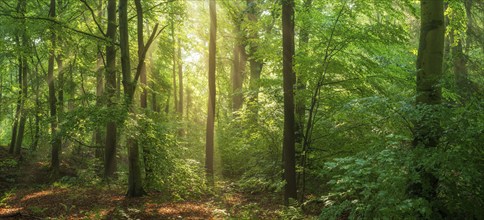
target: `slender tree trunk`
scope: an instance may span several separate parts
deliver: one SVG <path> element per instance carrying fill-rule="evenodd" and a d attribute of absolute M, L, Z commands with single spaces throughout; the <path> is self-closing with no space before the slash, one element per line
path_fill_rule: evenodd
<path fill-rule="evenodd" d="M 456 45 L 453 45 L 451 49 L 452 53 L 452 59 L 454 76 L 456 88 L 460 98 L 461 102 L 464 103 L 470 98 L 472 91 L 472 84 L 468 76 L 467 62 L 465 54 L 464 55 L 462 40 L 459 39 Z M 451 32 L 451 41 L 454 42 L 454 37 Z"/>
<path fill-rule="evenodd" d="M 172 75 L 173 91 L 174 103 L 174 107 L 175 113 L 178 109 L 178 103 L 177 92 L 176 77 L 177 61 L 176 48 L 175 33 L 174 21 L 172 21 L 171 27 L 171 31 L 173 46 L 173 58 Z"/>
<path fill-rule="evenodd" d="M 54 69 L 55 61 L 56 35 L 56 31 L 53 25 L 50 30 L 51 32 L 51 46 L 49 51 L 48 70 L 48 74 L 47 78 L 49 91 L 49 102 L 51 121 L 52 148 L 51 155 L 51 168 L 54 175 L 58 175 L 60 162 L 59 157 L 61 145 L 61 138 L 58 132 L 57 104 L 55 85 Z M 50 0 L 50 6 L 49 17 L 52 19 L 56 19 L 56 0 Z"/>
<path fill-rule="evenodd" d="M 36 151 L 37 150 L 40 137 L 40 118 L 41 106 L 39 94 L 40 92 L 40 83 L 38 72 L 39 72 L 38 68 L 39 64 L 35 65 L 35 92 L 34 90 L 35 97 L 35 111 L 34 118 L 35 116 L 34 129 L 34 138 L 32 144 L 32 150 Z"/>
<path fill-rule="evenodd" d="M 177 111 L 180 118 L 180 120 L 183 116 L 183 111 L 184 95 L 183 88 L 184 90 L 183 81 L 183 69 L 181 51 L 181 42 L 179 38 L 178 40 L 178 84 L 178 102 Z"/>
<path fill-rule="evenodd" d="M 21 109 L 22 99 L 22 89 L 20 89 L 19 92 L 17 102 L 16 110 L 14 118 L 14 122 L 12 130 L 11 141 L 9 147 L 9 153 L 12 154 L 14 153 L 17 139 L 18 126 Z M 23 68 L 22 60 L 20 57 L 18 60 L 19 64 L 18 65 L 18 82 L 20 87 L 22 87 L 22 78 L 23 72 L 22 74 Z"/>
<path fill-rule="evenodd" d="M 417 109 L 421 110 L 421 118 L 416 123 L 413 143 L 415 148 L 423 147 L 428 148 L 434 148 L 438 146 L 441 130 L 439 123 L 439 117 L 438 106 L 442 103 L 441 81 L 443 74 L 443 66 L 444 40 L 445 33 L 444 12 L 444 0 L 421 0 L 421 24 L 419 48 L 416 67 L 417 67 L 416 103 Z M 416 183 L 411 183 L 409 189 L 410 195 L 425 199 L 431 204 L 433 210 L 432 217 L 440 219 L 439 211 L 443 207 L 438 207 L 435 203 L 437 199 L 437 189 L 439 180 L 434 174 L 421 167 L 417 167 L 416 171 L 420 177 L 420 181 Z"/>
<path fill-rule="evenodd" d="M 105 69 L 103 68 L 104 62 L 102 52 L 102 48 L 101 44 L 98 44 L 98 49 L 96 69 L 96 106 L 99 110 L 104 104 L 103 100 L 104 84 L 104 73 Z M 94 142 L 97 147 L 101 147 L 105 141 L 102 132 L 100 128 L 96 128 L 94 132 Z M 103 7 L 103 0 L 98 0 L 98 18 L 104 18 Z M 96 148 L 95 153 L 96 158 L 101 159 L 101 161 L 104 157 L 103 150 L 102 148 Z"/>
<path fill-rule="evenodd" d="M 236 42 L 234 46 L 233 52 L 232 83 L 232 109 L 235 113 L 235 111 L 239 111 L 242 107 L 243 103 L 243 99 L 242 90 L 243 81 L 241 69 L 240 47 L 241 47 L 239 42 Z M 239 27 L 236 31 L 240 31 Z"/>
<path fill-rule="evenodd" d="M 179 38 L 178 41 L 178 90 L 178 99 L 179 97 L 177 108 L 178 119 L 182 122 L 183 122 L 184 99 L 184 95 L 183 74 L 183 68 L 182 57 L 181 42 Z M 178 136 L 181 137 L 185 136 L 185 130 L 183 126 L 183 124 L 181 124 L 179 129 L 178 130 Z"/>
<path fill-rule="evenodd" d="M 21 88 L 22 90 L 20 119 L 18 131 L 16 144 L 15 147 L 15 155 L 19 155 L 20 157 L 21 151 L 21 147 L 23 142 L 25 126 L 27 115 L 25 104 L 27 98 L 28 86 L 28 75 L 29 71 L 28 62 L 24 54 L 22 58 L 22 84 Z M 28 40 L 25 34 L 27 33 L 24 33 L 22 39 L 23 37 L 23 46 L 26 47 L 28 46 Z"/>
<path fill-rule="evenodd" d="M 294 44 L 294 0 L 282 0 L 282 7 L 283 47 L 283 64 L 284 110 L 284 128 L 283 147 L 284 169 L 284 179 L 286 183 L 285 187 L 284 200 L 287 206 L 289 203 L 289 199 L 297 199 L 296 171 L 295 168 L 295 123 L 294 100 L 294 92 L 295 76 L 293 68 Z"/>
<path fill-rule="evenodd" d="M 215 80 L 216 72 L 216 39 L 217 23 L 216 4 L 215 0 L 209 0 L 210 16 L 210 31 L 209 54 L 209 70 L 208 75 L 209 91 L 208 110 L 206 132 L 206 150 L 205 167 L 207 174 L 209 178 L 213 178 L 214 170 L 214 130 L 216 99 L 216 84 Z"/>
<path fill-rule="evenodd" d="M 469 53 L 470 51 L 470 46 L 472 45 L 473 39 L 473 35 L 472 33 L 474 29 L 474 20 L 472 14 L 472 7 L 474 3 L 474 0 L 465 0 L 464 5 L 465 3 L 465 8 L 467 19 L 467 25 L 466 40 L 465 47 L 466 53 Z"/>
<path fill-rule="evenodd" d="M 108 109 L 112 109 L 116 107 L 115 101 L 116 97 L 117 86 L 116 55 L 116 47 L 114 43 L 116 38 L 116 31 L 117 27 L 116 20 L 116 0 L 109 0 L 107 7 L 107 28 L 106 37 L 112 41 L 106 46 L 106 91 L 107 105 Z M 116 161 L 117 141 L 117 125 L 116 120 L 112 118 L 111 120 L 107 122 L 106 129 L 104 160 L 104 178 L 110 178 L 115 177 L 115 174 L 117 165 Z"/>
<path fill-rule="evenodd" d="M 147 110 L 147 89 L 146 91 L 147 83 L 147 77 L 146 64 L 144 60 L 142 60 L 143 53 L 145 49 L 145 46 L 143 34 L 143 13 L 141 4 L 141 0 L 135 0 L 136 7 L 137 13 L 137 25 L 138 29 L 137 34 L 138 50 L 138 54 L 140 69 L 140 80 L 142 87 L 140 98 L 140 105 L 142 109 Z M 143 157 L 145 176 L 145 180 L 152 180 L 153 174 L 151 166 L 149 160 L 149 156 L 151 153 L 149 148 L 147 145 L 143 145 Z M 130 171 L 134 171 L 139 170 L 141 171 L 141 168 L 133 167 L 131 166 L 139 166 L 139 158 L 137 159 L 134 157 L 139 157 L 139 152 L 130 151 L 135 149 L 130 149 L 129 158 L 130 156 Z M 138 145 L 137 140 L 134 140 L 133 144 Z M 137 145 L 136 148 L 140 148 Z M 130 178 L 132 173 L 130 172 Z"/>
<path fill-rule="evenodd" d="M 295 105 L 296 125 L 295 123 L 296 141 L 297 145 L 302 147 L 300 157 L 300 165 L 302 170 L 298 176 L 297 181 L 297 185 L 301 187 L 300 200 L 301 204 L 304 200 L 306 184 L 306 171 L 307 151 L 307 147 L 304 143 L 304 131 L 306 116 L 306 97 L 302 94 L 306 89 L 306 85 L 307 81 L 305 77 L 306 72 L 302 72 L 301 68 L 296 76 L 296 94 Z M 299 49 L 300 47 L 300 56 L 303 57 L 307 56 L 308 45 L 310 37 L 309 29 L 310 13 L 312 5 L 312 0 L 305 0 L 303 4 L 303 11 L 304 15 L 303 24 L 300 30 Z"/>
<path fill-rule="evenodd" d="M 17 139 L 14 144 L 14 154 L 20 156 L 21 152 L 21 148 L 23 140 L 27 113 L 25 105 L 27 97 L 28 87 L 28 75 L 29 69 L 28 62 L 26 57 L 25 52 L 21 54 L 19 60 L 19 83 L 21 91 L 19 91 L 20 104 L 20 108 L 18 113 L 19 121 L 18 129 L 16 137 L 11 137 Z M 18 39 L 17 41 L 22 48 L 23 51 L 26 51 L 29 47 L 30 49 L 27 34 L 27 30 L 25 27 L 25 21 L 23 20 L 21 21 L 23 29 L 20 32 L 21 43 Z M 26 0 L 22 0 L 18 2 L 18 6 L 17 11 L 22 14 L 26 13 Z"/>
<path fill-rule="evenodd" d="M 133 100 L 138 78 L 141 74 L 144 65 L 146 52 L 148 49 L 149 45 L 145 46 L 143 40 L 143 13 L 140 0 L 135 0 L 137 15 L 138 37 L 138 43 L 140 43 L 138 49 L 138 64 L 135 77 L 132 80 L 131 72 L 128 25 L 128 16 L 127 9 L 128 5 L 127 0 L 121 0 L 119 6 L 119 18 L 121 58 L 124 91 L 125 95 L 125 105 L 130 113 L 134 113 L 135 111 L 133 104 Z M 128 190 L 126 196 L 129 197 L 138 197 L 146 194 L 142 184 L 139 148 L 138 142 L 136 138 L 130 136 L 127 138 L 128 150 L 129 173 L 128 180 Z M 157 25 L 154 29 L 154 33 L 157 31 Z M 156 35 L 152 35 L 153 38 Z"/>

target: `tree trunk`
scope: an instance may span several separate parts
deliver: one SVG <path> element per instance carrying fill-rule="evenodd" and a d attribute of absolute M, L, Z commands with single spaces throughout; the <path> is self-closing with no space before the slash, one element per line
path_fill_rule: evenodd
<path fill-rule="evenodd" d="M 234 112 L 238 111 L 242 108 L 243 102 L 243 96 L 242 91 L 243 81 L 241 67 L 241 60 L 240 56 L 241 52 L 241 46 L 239 42 L 235 42 L 233 51 L 232 82 L 232 109 Z M 240 33 L 240 28 L 236 28 L 237 35 L 239 31 Z"/>
<path fill-rule="evenodd" d="M 472 33 L 474 29 L 473 19 L 472 12 L 473 0 L 465 0 L 464 5 L 465 3 L 465 8 L 467 19 L 467 23 L 466 42 L 465 47 L 466 53 L 469 53 L 470 51 L 470 46 L 472 45 L 473 39 L 473 35 Z"/>
<path fill-rule="evenodd" d="M 49 51 L 48 70 L 48 74 L 47 78 L 49 91 L 49 104 L 51 120 L 52 149 L 51 154 L 51 168 L 54 175 L 58 175 L 60 163 L 59 158 L 60 151 L 61 145 L 61 138 L 58 132 L 57 104 L 55 85 L 54 69 L 55 61 L 56 35 L 56 31 L 54 26 L 52 25 L 50 29 L 51 33 L 51 46 Z M 50 0 L 50 5 L 49 18 L 56 20 L 56 0 Z"/>
<path fill-rule="evenodd" d="M 22 84 L 22 78 L 23 72 L 22 74 L 23 69 L 22 60 L 20 57 L 18 60 L 19 64 L 18 65 L 18 81 L 20 89 L 19 92 L 17 102 L 16 110 L 14 118 L 14 122 L 12 130 L 11 141 L 9 147 L 9 153 L 12 154 L 14 153 L 17 139 L 18 124 L 21 110 L 22 98 L 22 88 L 21 90 Z"/>
<path fill-rule="evenodd" d="M 176 82 L 176 75 L 177 63 L 176 46 L 174 26 L 174 21 L 172 21 L 171 27 L 171 31 L 173 46 L 173 51 L 172 75 L 173 90 L 174 100 L 174 107 L 175 113 L 178 109 L 177 87 Z"/>
<path fill-rule="evenodd" d="M 259 39 L 257 32 L 259 30 L 251 30 L 249 34 L 249 49 L 250 47 L 249 53 L 250 75 L 250 79 L 249 86 L 250 90 L 249 97 L 247 105 L 254 123 L 258 121 L 258 110 L 259 109 L 258 102 L 260 83 L 260 79 L 263 66 L 263 62 L 257 57 L 259 48 L 257 42 L 252 42 Z M 255 0 L 247 0 L 248 12 L 248 17 L 249 21 L 256 24 L 258 21 L 257 8 L 257 4 Z"/>
<path fill-rule="evenodd" d="M 285 187 L 284 200 L 287 206 L 289 203 L 289 199 L 297 199 L 296 173 L 295 166 L 295 123 L 294 100 L 294 93 L 293 89 L 295 82 L 295 76 L 293 68 L 294 44 L 294 0 L 282 0 L 282 4 L 283 50 L 283 77 L 284 99 L 284 127 L 283 148 L 284 170 L 284 179 L 286 183 Z"/>
<path fill-rule="evenodd" d="M 107 28 L 106 37 L 112 41 L 106 46 L 106 90 L 107 106 L 110 110 L 116 107 L 115 101 L 116 97 L 117 86 L 116 55 L 116 47 L 114 43 L 116 38 L 116 31 L 117 27 L 116 20 L 116 0 L 109 0 L 107 7 Z M 117 125 L 115 119 L 111 117 L 111 120 L 107 122 L 106 129 L 104 160 L 104 178 L 110 178 L 115 177 L 115 174 L 117 166 L 116 160 L 117 142 Z"/>
<path fill-rule="evenodd" d="M 300 160 L 300 165 L 302 170 L 298 176 L 297 181 L 297 185 L 301 187 L 300 202 L 304 201 L 305 188 L 306 184 L 306 171 L 307 151 L 307 147 L 304 143 L 304 131 L 306 116 L 306 98 L 302 94 L 306 89 L 306 85 L 307 81 L 305 77 L 306 72 L 304 72 L 300 69 L 295 79 L 296 83 L 295 111 L 296 119 L 295 127 L 296 139 L 296 143 L 301 147 Z M 299 53 L 301 57 L 308 56 L 308 45 L 310 36 L 308 23 L 310 18 L 310 13 L 312 5 L 312 0 L 305 0 L 303 4 L 303 11 L 304 15 L 303 24 L 300 30 Z"/>
<path fill-rule="evenodd" d="M 417 62 L 416 101 L 417 109 L 421 111 L 421 117 L 416 123 L 413 144 L 415 148 L 421 147 L 430 148 L 434 148 L 438 146 L 441 130 L 439 123 L 439 118 L 438 105 L 442 103 L 441 81 L 443 73 L 444 33 L 445 33 L 444 12 L 444 0 L 421 0 L 421 21 L 420 38 Z M 431 204 L 433 211 L 432 218 L 443 218 L 437 214 L 442 207 L 436 207 L 438 179 L 434 174 L 421 167 L 417 167 L 416 170 L 420 177 L 420 181 L 416 183 L 411 183 L 409 187 L 409 192 L 411 196 L 422 198 L 426 200 Z"/>
<path fill-rule="evenodd" d="M 27 115 L 25 104 L 28 97 L 28 73 L 29 71 L 28 62 L 25 56 L 26 55 L 22 55 L 22 82 L 21 87 L 22 93 L 21 100 L 21 104 L 20 119 L 18 131 L 17 138 L 15 145 L 15 150 L 14 154 L 20 156 L 21 152 L 21 147 L 23 142 L 25 126 Z M 26 30 L 23 30 L 22 43 L 24 49 L 28 48 L 29 45 L 28 40 L 26 34 Z M 22 4 L 22 9 L 23 7 L 22 13 L 26 12 L 25 11 L 25 0 L 24 0 Z"/>
<path fill-rule="evenodd" d="M 98 49 L 96 69 L 96 106 L 99 110 L 103 106 L 104 102 L 103 101 L 104 83 L 103 76 L 105 69 L 103 68 L 104 64 L 102 52 L 102 47 L 100 43 L 98 43 Z M 105 141 L 102 132 L 100 128 L 96 128 L 94 132 L 94 139 L 95 145 L 99 147 L 102 146 Z M 103 0 L 98 0 L 98 18 L 104 18 L 103 7 Z M 104 158 L 103 149 L 101 148 L 96 148 L 95 153 L 95 157 L 102 160 Z"/>
<path fill-rule="evenodd" d="M 27 110 L 26 112 L 25 102 L 27 98 L 28 86 L 28 70 L 29 72 L 28 62 L 26 58 L 25 52 L 20 54 L 19 63 L 19 84 L 20 88 L 19 95 L 19 99 L 17 105 L 17 110 L 14 125 L 14 129 L 15 129 L 12 133 L 12 140 L 10 148 L 10 152 L 20 156 L 22 143 L 23 141 L 25 127 Z M 24 51 L 30 48 L 27 36 L 25 24 L 25 20 L 22 20 L 21 23 L 22 29 L 19 34 L 21 39 L 21 43 L 18 36 L 17 38 L 17 42 L 20 47 L 21 45 L 21 50 Z M 19 0 L 17 7 L 17 11 L 21 14 L 25 14 L 26 10 L 26 0 Z M 17 122 L 18 124 L 18 131 L 17 128 Z"/>
<path fill-rule="evenodd" d="M 443 5 L 443 0 L 421 0 L 421 30 L 419 46 L 419 51 L 417 61 L 417 84 L 416 93 L 417 91 L 416 103 L 418 107 L 429 106 L 435 106 L 440 104 L 442 100 L 442 96 L 440 83 L 443 73 L 442 68 L 444 48 L 444 34 L 445 28 L 444 24 Z M 436 147 L 440 136 L 438 131 L 439 123 L 435 117 L 429 114 L 424 117 L 425 121 L 421 121 L 417 122 L 414 144 L 416 146 L 422 144 L 427 147 Z"/>
<path fill-rule="evenodd" d="M 464 55 L 462 40 L 459 39 L 456 45 L 453 45 L 451 50 L 452 52 L 452 56 L 453 68 L 455 83 L 458 95 L 459 95 L 461 103 L 466 103 L 469 99 L 471 95 L 472 91 L 472 84 L 468 76 L 467 62 L 465 54 Z M 451 41 L 454 42 L 454 37 L 451 32 Z"/>
<path fill-rule="evenodd" d="M 206 132 L 206 150 L 205 167 L 207 174 L 209 178 L 213 178 L 214 170 L 214 130 L 216 99 L 216 84 L 215 80 L 216 70 L 216 39 L 217 23 L 216 4 L 215 0 L 209 0 L 210 16 L 210 31 L 209 54 L 209 68 L 208 77 L 209 89 L 208 110 Z"/>
<path fill-rule="evenodd" d="M 144 45 L 140 45 L 138 48 L 138 62 L 139 60 L 136 75 L 132 80 L 131 71 L 130 55 L 129 46 L 128 19 L 128 12 L 127 10 L 128 4 L 127 0 L 120 0 L 119 7 L 119 19 L 120 39 L 121 61 L 125 99 L 125 105 L 130 113 L 134 113 L 133 99 L 138 78 L 141 74 L 144 64 L 144 54 L 146 49 Z M 129 197 L 139 197 L 146 194 L 142 184 L 141 172 L 138 140 L 134 137 L 130 136 L 127 138 L 129 170 L 128 179 L 128 190 L 126 196 Z M 143 14 L 140 0 L 135 0 L 137 15 L 138 37 L 138 41 L 143 44 Z"/>
<path fill-rule="evenodd" d="M 183 88 L 184 90 L 183 83 L 183 69 L 181 51 L 181 42 L 179 38 L 178 41 L 178 85 L 178 103 L 177 110 L 180 120 L 183 116 L 183 111 L 184 95 Z"/>

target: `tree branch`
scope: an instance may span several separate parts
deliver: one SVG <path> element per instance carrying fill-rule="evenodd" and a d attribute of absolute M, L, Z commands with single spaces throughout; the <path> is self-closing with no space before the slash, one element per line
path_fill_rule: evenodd
<path fill-rule="evenodd" d="M 103 30 L 99 23 L 97 22 L 96 17 L 94 11 L 90 6 L 85 0 L 79 0 L 84 3 L 84 4 L 88 9 L 90 12 L 93 20 L 101 34 L 105 37 L 106 37 L 106 35 Z"/>
<path fill-rule="evenodd" d="M 70 27 L 66 24 L 60 21 L 47 17 L 42 17 L 22 16 L 18 16 L 10 14 L 2 13 L 0 13 L 0 16 L 10 17 L 14 19 L 24 19 L 39 20 L 51 22 L 58 25 L 63 28 L 67 29 L 80 34 L 106 42 L 113 43 L 111 40 L 103 36 L 100 36 L 86 32 Z M 115 44 L 118 45 L 119 47 L 119 44 Z"/>

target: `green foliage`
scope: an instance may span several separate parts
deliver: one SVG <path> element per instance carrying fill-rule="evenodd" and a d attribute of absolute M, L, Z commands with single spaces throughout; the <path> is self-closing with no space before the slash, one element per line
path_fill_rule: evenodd
<path fill-rule="evenodd" d="M 409 162 L 412 158 L 407 149 L 389 148 L 379 151 L 367 152 L 354 156 L 336 159 L 332 162 L 327 162 L 325 168 L 326 175 L 331 175 L 332 179 L 328 183 L 331 187 L 331 193 L 324 197 L 325 204 L 330 208 L 324 208 L 321 218 L 323 219 L 326 217 L 339 218 L 331 215 L 340 215 L 346 212 L 350 213 L 350 219 L 386 218 L 398 218 L 404 216 L 410 217 L 414 216 L 423 215 L 429 211 L 429 207 L 423 206 L 420 200 L 407 199 L 406 192 L 406 188 L 410 166 Z"/>
<path fill-rule="evenodd" d="M 12 168 L 17 166 L 18 165 L 18 161 L 14 159 L 10 158 L 7 158 L 0 161 L 0 169 L 5 168 Z"/>
<path fill-rule="evenodd" d="M 330 193 L 322 197 L 326 205 L 321 215 L 321 219 L 335 219 L 347 215 L 351 219 L 400 218 L 432 218 L 438 215 L 463 219 L 476 218 L 483 214 L 480 208 L 484 203 L 482 196 L 482 159 L 484 155 L 480 146 L 481 140 L 483 116 L 477 113 L 481 107 L 477 102 L 469 105 L 457 108 L 440 110 L 441 118 L 444 119 L 442 125 L 443 134 L 439 148 L 429 149 L 419 147 L 413 148 L 408 146 L 408 139 L 403 136 L 394 135 L 387 136 L 385 145 L 373 148 L 352 156 L 335 159 L 324 164 L 323 175 L 332 178 L 328 183 L 331 187 Z M 411 197 L 408 193 L 410 183 L 421 182 L 420 175 L 415 170 L 425 171 L 433 174 L 439 179 L 438 194 L 438 201 L 428 201 L 424 199 Z M 434 213 L 430 202 L 440 205 L 446 213 Z M 467 128 L 458 128 L 465 125 Z"/>
<path fill-rule="evenodd" d="M 280 219 L 289 220 L 294 220 L 305 219 L 304 216 L 304 214 L 300 207 L 296 206 L 288 206 L 286 207 L 285 207 L 280 211 L 277 213 L 280 215 Z"/>
<path fill-rule="evenodd" d="M 43 216 L 45 211 L 49 210 L 47 209 L 49 208 L 43 208 L 36 206 L 30 206 L 29 208 L 28 206 L 29 211 L 33 213 L 33 215 L 38 216 Z"/>
<path fill-rule="evenodd" d="M 281 179 L 282 172 L 280 162 L 281 154 L 280 144 L 281 142 L 282 124 L 280 112 L 273 108 L 268 105 L 266 109 L 260 109 L 257 124 L 254 124 L 250 111 L 241 111 L 237 113 L 237 118 L 232 119 L 228 118 L 229 122 L 223 127 L 219 128 L 218 139 L 220 149 L 222 174 L 228 177 L 238 177 L 238 185 L 245 190 L 249 192 L 278 191 L 284 186 Z"/>
<path fill-rule="evenodd" d="M 180 200 L 196 197 L 197 198 L 208 193 L 208 187 L 202 166 L 198 161 L 191 159 L 184 159 L 183 151 L 187 151 L 186 147 L 177 142 L 173 134 L 177 130 L 171 130 L 167 124 L 155 123 L 152 118 L 145 114 L 131 115 L 129 122 L 127 120 L 127 130 L 131 131 L 130 134 L 137 138 L 142 151 L 142 157 L 144 168 L 145 183 L 148 188 L 159 190 L 170 193 L 171 197 Z"/>

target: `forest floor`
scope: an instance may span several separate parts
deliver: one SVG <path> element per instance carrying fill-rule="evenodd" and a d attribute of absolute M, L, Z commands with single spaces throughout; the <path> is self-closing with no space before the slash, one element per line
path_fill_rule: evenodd
<path fill-rule="evenodd" d="M 272 195 L 240 193 L 228 183 L 218 182 L 214 193 L 203 198 L 189 201 L 170 201 L 160 192 L 151 192 L 146 196 L 139 198 L 126 198 L 124 189 L 120 187 L 102 185 L 92 186 L 67 185 L 51 180 L 47 162 L 27 161 L 17 164 L 15 158 L 11 157 L 5 147 L 0 147 L 0 219 L 255 219 L 276 219 L 280 218 L 282 207 L 280 200 Z M 64 166 L 61 170 L 61 176 L 73 176 L 75 171 Z"/>

